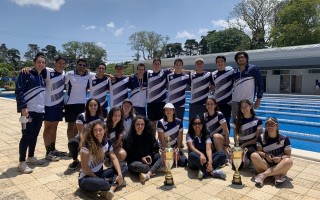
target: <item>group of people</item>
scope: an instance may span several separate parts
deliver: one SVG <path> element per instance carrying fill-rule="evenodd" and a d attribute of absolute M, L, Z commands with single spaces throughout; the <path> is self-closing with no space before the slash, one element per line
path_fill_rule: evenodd
<path fill-rule="evenodd" d="M 123 74 L 124 67 L 120 64 L 115 65 L 115 75 L 106 74 L 106 66 L 103 62 L 97 66 L 95 73 L 88 71 L 86 59 L 79 59 L 74 70 L 64 73 L 66 60 L 60 57 L 56 59 L 54 69 L 45 67 L 46 62 L 43 54 L 39 53 L 34 60 L 34 68 L 23 70 L 19 75 L 16 86 L 16 91 L 18 112 L 27 117 L 26 129 L 22 130 L 22 136 L 19 147 L 19 170 L 23 173 L 30 173 L 34 170 L 27 165 L 44 163 L 34 156 L 37 137 L 44 119 L 43 137 L 46 150 L 46 160 L 57 161 L 68 153 L 59 151 L 55 147 L 58 122 L 63 120 L 63 109 L 65 120 L 68 124 L 67 132 L 69 155 L 73 160 L 69 166 L 70 170 L 77 169 L 80 164 L 79 187 L 88 191 L 100 191 L 102 196 L 111 199 L 117 187 L 125 185 L 124 177 L 128 169 L 139 175 L 140 182 L 145 182 L 164 167 L 163 159 L 160 154 L 166 146 L 175 149 L 176 155 L 175 163 L 179 166 L 198 170 L 198 178 L 204 178 L 210 175 L 219 178 L 226 178 L 226 173 L 219 168 L 229 160 L 229 147 L 230 118 L 234 124 L 234 135 L 239 135 L 239 144 L 245 151 L 246 158 L 251 161 L 258 173 L 254 181 L 262 187 L 265 177 L 275 176 L 275 183 L 279 184 L 285 180 L 285 175 L 292 165 L 290 157 L 291 147 L 289 139 L 279 133 L 277 118 L 266 119 L 266 131 L 262 134 L 262 121 L 255 115 L 254 108 L 258 108 L 263 94 L 263 83 L 258 67 L 248 63 L 249 57 L 246 52 L 238 52 L 235 56 L 235 60 L 238 65 L 237 69 L 226 66 L 226 57 L 216 56 L 217 71 L 211 72 L 204 71 L 204 58 L 195 59 L 196 70 L 191 71 L 183 70 L 183 59 L 175 59 L 173 69 L 161 69 L 161 59 L 153 59 L 152 70 L 146 70 L 143 63 L 138 64 L 136 74 L 129 76 Z M 189 115 L 189 125 L 186 140 L 188 151 L 188 159 L 183 152 L 183 126 L 186 98 L 186 90 L 189 85 L 191 92 Z M 110 95 L 110 109 L 108 113 L 107 90 Z M 86 99 L 86 94 L 89 89 L 91 98 Z M 79 151 L 81 160 L 77 160 Z M 27 149 L 29 154 L 26 160 Z M 130 88 L 130 99 L 128 94 Z"/>

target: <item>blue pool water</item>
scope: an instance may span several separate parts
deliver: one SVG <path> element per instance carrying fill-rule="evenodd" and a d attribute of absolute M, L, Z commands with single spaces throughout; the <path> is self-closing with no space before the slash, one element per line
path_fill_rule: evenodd
<path fill-rule="evenodd" d="M 286 135 L 290 138 L 291 143 L 294 148 L 302 149 L 311 151 L 320 152 L 320 97 L 316 99 L 310 99 L 306 97 L 298 97 L 300 98 L 293 97 L 289 98 L 285 97 L 277 97 L 271 96 L 269 97 L 267 93 L 261 102 L 261 107 L 256 110 L 256 115 L 261 118 L 264 123 L 266 117 L 272 116 L 277 118 L 279 122 L 280 133 Z M 185 129 L 189 128 L 188 127 L 188 113 L 190 97 L 190 92 L 187 96 L 186 110 L 183 124 Z M 0 97 L 7 97 L 5 98 L 15 99 L 14 94 L 10 94 L 2 93 Z M 233 130 L 230 131 L 230 136 L 233 136 Z"/>

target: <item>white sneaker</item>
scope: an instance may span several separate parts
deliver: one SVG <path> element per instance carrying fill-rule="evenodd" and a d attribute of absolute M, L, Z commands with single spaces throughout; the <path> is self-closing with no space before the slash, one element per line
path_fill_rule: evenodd
<path fill-rule="evenodd" d="M 53 154 L 56 154 L 52 151 L 50 152 L 46 155 L 46 160 L 50 161 L 54 161 L 55 162 L 60 160 L 60 157 L 59 157 Z"/>
<path fill-rule="evenodd" d="M 104 199 L 111 200 L 114 196 L 114 191 L 108 190 L 110 191 L 102 191 L 100 192 L 100 196 L 106 198 Z"/>
<path fill-rule="evenodd" d="M 149 180 L 150 178 L 151 177 L 147 174 L 141 173 L 139 175 L 139 179 L 141 183 L 145 183 L 144 182 Z"/>
<path fill-rule="evenodd" d="M 19 171 L 24 174 L 32 173 L 33 171 L 33 169 L 29 167 L 25 161 L 22 162 L 21 161 L 18 167 Z"/>
<path fill-rule="evenodd" d="M 43 165 L 45 162 L 43 160 L 39 160 L 35 157 L 28 157 L 26 163 L 32 165 Z"/>

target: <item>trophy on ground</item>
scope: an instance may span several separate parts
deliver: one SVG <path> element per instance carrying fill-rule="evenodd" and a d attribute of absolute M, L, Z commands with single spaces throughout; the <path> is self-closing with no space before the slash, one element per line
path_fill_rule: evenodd
<path fill-rule="evenodd" d="M 164 185 L 171 186 L 169 185 L 174 185 L 173 178 L 171 170 L 172 165 L 173 167 L 175 153 L 175 149 L 171 147 L 170 147 L 169 143 L 170 139 L 170 137 L 166 137 L 167 145 L 167 147 L 163 148 L 159 151 L 161 151 L 163 161 L 166 168 L 166 173 L 165 178 Z"/>
<path fill-rule="evenodd" d="M 232 162 L 235 168 L 235 172 L 233 176 L 232 184 L 241 185 L 242 185 L 241 177 L 239 172 L 239 168 L 242 162 L 242 158 L 243 152 L 242 148 L 239 145 L 239 137 L 237 134 L 235 137 L 235 146 L 233 147 L 232 152 L 233 157 Z"/>

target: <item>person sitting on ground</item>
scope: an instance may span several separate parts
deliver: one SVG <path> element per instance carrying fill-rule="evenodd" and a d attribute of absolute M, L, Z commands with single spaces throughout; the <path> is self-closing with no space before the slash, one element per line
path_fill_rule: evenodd
<path fill-rule="evenodd" d="M 212 142 L 204 121 L 200 117 L 196 117 L 190 121 L 187 135 L 186 136 L 186 140 L 189 152 L 188 161 L 188 168 L 195 170 L 199 170 L 198 178 L 204 178 L 208 176 L 208 174 L 212 175 L 213 177 L 225 179 L 227 174 L 222 170 L 217 168 L 225 163 L 226 155 L 224 151 L 218 151 L 212 154 Z"/>
<path fill-rule="evenodd" d="M 107 137 L 106 128 L 104 122 L 98 121 L 92 124 L 87 130 L 87 132 L 82 140 L 80 145 L 81 167 L 79 175 L 78 183 L 80 188 L 86 191 L 93 192 L 100 192 L 101 196 L 111 200 L 117 187 L 125 185 L 124 178 L 127 172 L 127 166 L 125 165 L 120 166 L 119 162 L 113 151 L 112 145 L 110 141 L 106 139 Z M 103 170 L 103 165 L 105 157 L 107 153 L 113 163 L 113 167 Z"/>
<path fill-rule="evenodd" d="M 234 141 L 236 141 L 236 135 L 240 136 L 239 137 L 239 143 L 240 147 L 244 150 L 245 155 L 245 163 L 244 163 L 246 167 L 250 166 L 250 157 L 252 153 L 256 151 L 256 147 L 257 139 L 262 133 L 262 123 L 261 119 L 257 117 L 255 113 L 253 107 L 253 103 L 246 99 L 240 101 L 238 107 L 237 117 L 235 122 L 236 122 L 234 130 Z M 243 166 L 243 165 L 242 163 L 239 168 L 240 170 Z"/>
<path fill-rule="evenodd" d="M 157 128 L 159 143 L 162 149 L 166 147 L 167 147 L 167 145 L 173 148 L 178 152 L 176 157 L 177 159 L 177 164 L 182 167 L 188 166 L 187 165 L 187 159 L 183 152 L 182 148 L 183 132 L 183 125 L 181 120 L 175 117 L 175 111 L 174 107 L 172 103 L 167 103 L 164 107 L 163 117 L 162 119 L 158 121 Z"/>
<path fill-rule="evenodd" d="M 130 99 L 125 99 L 122 104 L 121 108 L 123 113 L 123 117 L 124 119 L 123 123 L 125 131 L 123 138 L 126 138 L 129 132 L 133 119 L 136 117 L 135 110 Z"/>
<path fill-rule="evenodd" d="M 125 131 L 123 123 L 123 115 L 122 111 L 120 107 L 113 107 L 108 114 L 107 121 L 107 127 L 108 139 L 112 142 L 113 150 L 119 161 L 124 161 L 127 155 L 126 151 L 122 148 L 122 140 L 125 133 Z"/>
<path fill-rule="evenodd" d="M 78 154 L 80 141 L 83 139 L 86 132 L 90 124 L 94 122 L 99 121 L 104 122 L 104 119 L 102 115 L 102 109 L 98 100 L 90 98 L 87 102 L 85 108 L 85 112 L 82 113 L 78 115 L 76 122 L 77 130 L 78 128 L 78 133 L 75 138 L 70 139 L 68 143 L 68 147 L 69 149 L 70 155 L 73 159 L 73 162 L 69 165 L 68 169 L 72 170 L 77 169 L 80 163 L 78 159 Z"/>
<path fill-rule="evenodd" d="M 160 169 L 162 165 L 162 161 L 158 146 L 154 135 L 154 131 L 150 121 L 142 116 L 138 116 L 134 118 L 128 135 L 124 142 L 124 148 L 127 152 L 127 156 L 126 161 L 128 162 L 128 166 L 129 170 L 135 173 L 139 173 L 139 177 L 141 184 L 149 180 L 152 175 Z"/>
<path fill-rule="evenodd" d="M 206 102 L 206 108 L 207 112 L 204 113 L 203 117 L 210 135 L 210 139 L 211 137 L 214 144 L 214 148 L 218 151 L 225 151 L 228 155 L 228 147 L 230 143 L 229 138 L 229 131 L 226 120 L 223 114 L 220 112 L 216 101 L 213 97 L 209 97 Z"/>
<path fill-rule="evenodd" d="M 290 168 L 292 167 L 293 163 L 292 159 L 290 158 L 291 154 L 291 146 L 289 138 L 283 135 L 279 134 L 279 127 L 278 120 L 273 117 L 268 117 L 265 124 L 266 128 L 265 133 L 259 136 L 257 143 L 257 151 L 251 154 L 251 159 L 254 166 L 258 174 L 255 179 L 256 184 L 262 188 L 264 181 L 266 177 L 275 176 L 275 186 L 279 185 L 287 179 L 285 177 Z"/>

